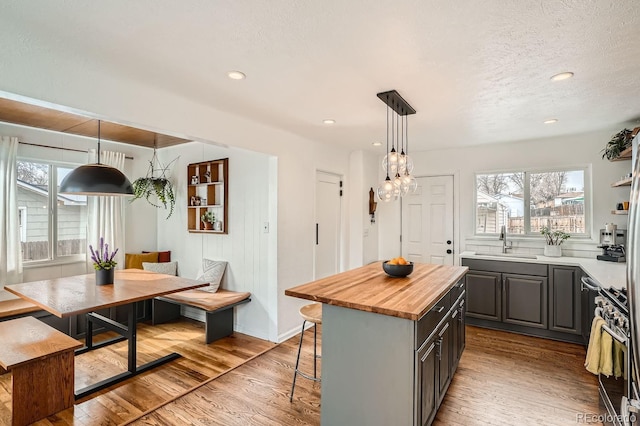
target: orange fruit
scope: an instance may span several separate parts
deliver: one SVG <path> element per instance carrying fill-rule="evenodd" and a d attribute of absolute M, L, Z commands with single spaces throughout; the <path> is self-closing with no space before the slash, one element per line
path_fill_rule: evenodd
<path fill-rule="evenodd" d="M 401 256 L 398 260 L 398 264 L 401 265 L 406 265 L 409 263 L 402 257 Z"/>
<path fill-rule="evenodd" d="M 387 264 L 392 265 L 397 265 L 398 263 L 398 262 L 397 258 L 392 258 L 394 259 L 390 259 L 387 263 Z"/>

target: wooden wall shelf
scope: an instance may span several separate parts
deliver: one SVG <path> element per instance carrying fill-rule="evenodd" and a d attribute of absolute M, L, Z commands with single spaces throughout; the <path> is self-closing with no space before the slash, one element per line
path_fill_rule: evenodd
<path fill-rule="evenodd" d="M 616 187 L 631 186 L 632 178 L 630 177 L 628 178 L 623 179 L 611 184 L 611 187 Z"/>
<path fill-rule="evenodd" d="M 187 170 L 187 209 L 188 231 L 192 233 L 228 234 L 228 158 L 222 159 L 189 164 Z M 206 229 L 200 217 L 207 211 L 214 212 L 215 218 L 214 229 Z"/>

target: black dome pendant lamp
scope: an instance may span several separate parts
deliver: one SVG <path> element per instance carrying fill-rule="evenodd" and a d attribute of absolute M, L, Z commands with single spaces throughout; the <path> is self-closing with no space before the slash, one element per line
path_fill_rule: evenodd
<path fill-rule="evenodd" d="M 116 168 L 106 165 L 100 163 L 100 121 L 98 121 L 98 140 L 97 163 L 91 164 L 83 165 L 73 170 L 62 180 L 58 192 L 64 194 L 72 194 L 92 196 L 124 196 L 133 195 L 133 188 L 131 182 L 121 171 Z"/>

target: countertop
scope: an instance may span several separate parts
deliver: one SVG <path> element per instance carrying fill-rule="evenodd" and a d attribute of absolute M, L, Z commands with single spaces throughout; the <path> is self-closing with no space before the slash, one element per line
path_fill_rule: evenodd
<path fill-rule="evenodd" d="M 508 256 L 494 255 L 479 255 L 474 252 L 467 251 L 460 254 L 460 258 L 468 258 L 494 260 L 512 262 L 539 263 L 557 265 L 576 266 L 581 267 L 583 271 L 605 288 L 613 287 L 619 289 L 626 288 L 626 263 L 620 263 L 610 262 L 589 258 L 582 258 L 562 256 L 558 257 L 535 256 L 535 259 L 531 258 L 516 257 L 517 255 L 508 254 Z"/>
<path fill-rule="evenodd" d="M 382 269 L 382 262 L 377 262 L 286 290 L 286 295 L 342 307 L 382 314 L 416 321 L 431 309 L 444 294 L 467 273 L 468 267 L 415 263 L 413 273 L 407 277 L 401 278 L 389 277 Z"/>

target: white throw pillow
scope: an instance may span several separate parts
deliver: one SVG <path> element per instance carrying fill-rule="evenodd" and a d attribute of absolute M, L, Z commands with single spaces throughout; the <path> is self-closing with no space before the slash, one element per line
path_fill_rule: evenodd
<path fill-rule="evenodd" d="M 177 275 L 177 261 L 171 262 L 156 263 L 146 262 L 142 262 L 143 269 L 145 270 L 163 274 L 172 275 Z"/>
<path fill-rule="evenodd" d="M 203 258 L 202 267 L 202 275 L 197 278 L 197 280 L 206 281 L 210 283 L 209 287 L 204 287 L 198 288 L 198 290 L 207 291 L 212 293 L 217 291 L 219 287 L 226 268 L 227 262 L 225 261 L 220 261 Z"/>

